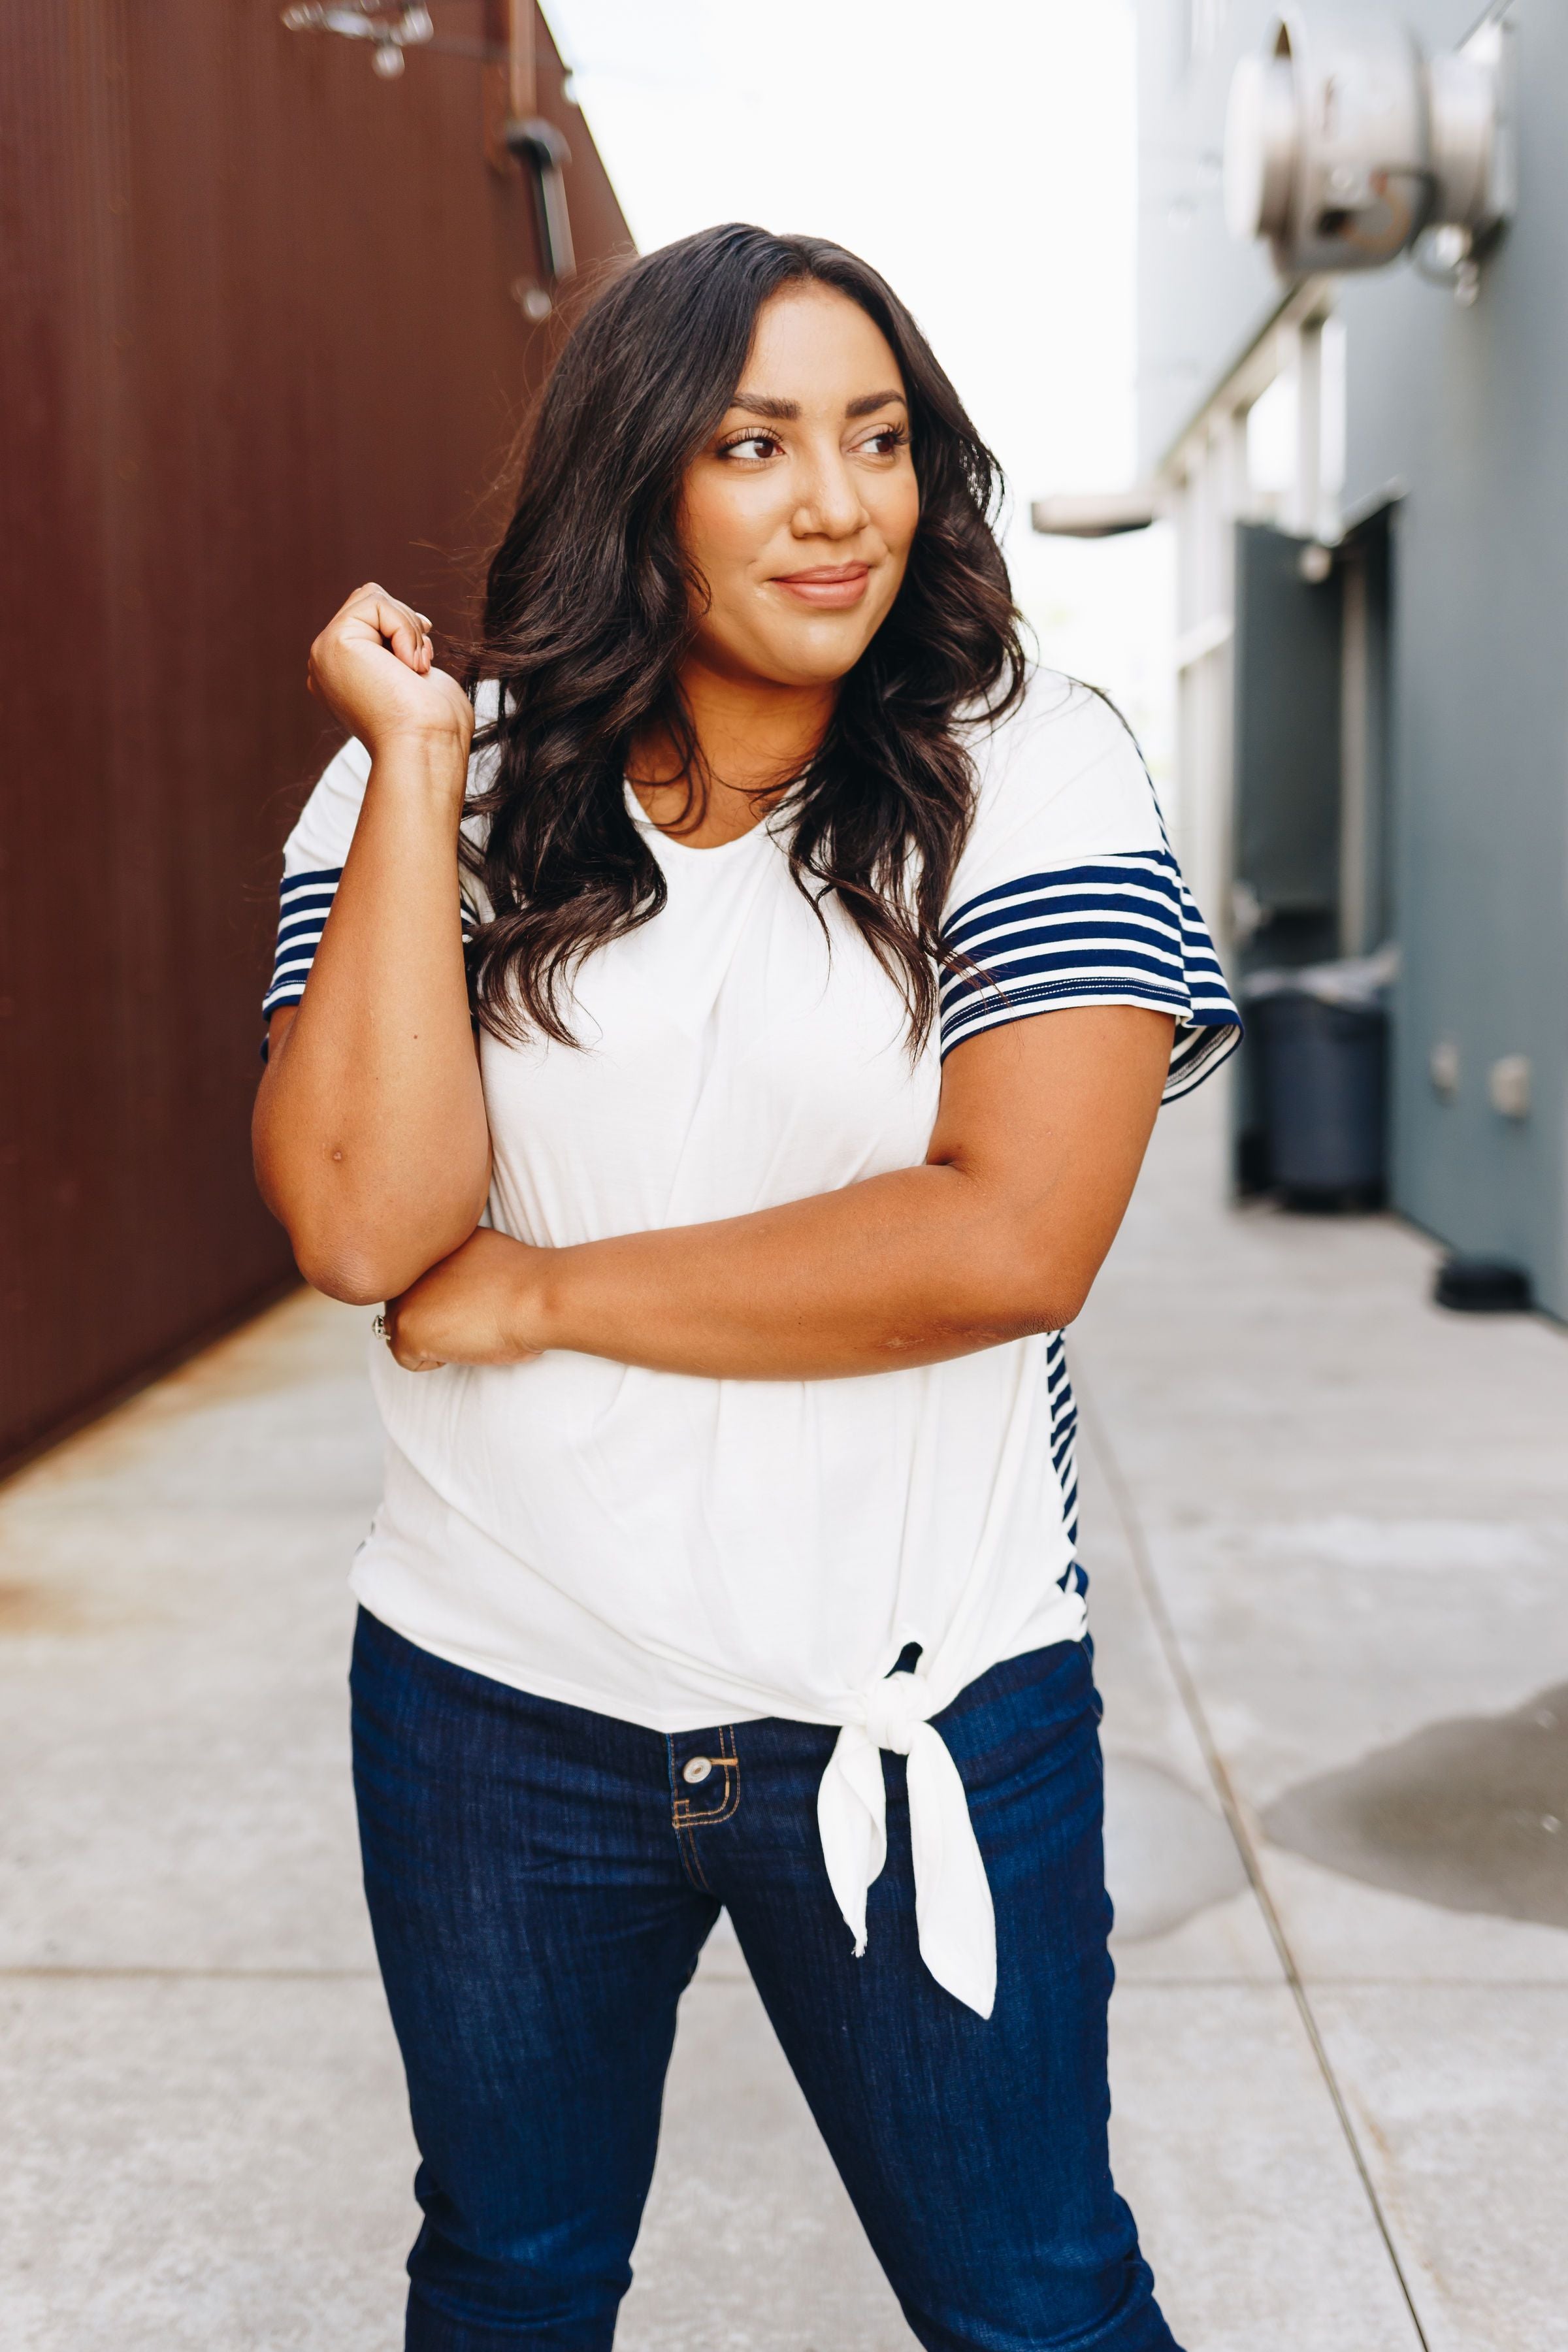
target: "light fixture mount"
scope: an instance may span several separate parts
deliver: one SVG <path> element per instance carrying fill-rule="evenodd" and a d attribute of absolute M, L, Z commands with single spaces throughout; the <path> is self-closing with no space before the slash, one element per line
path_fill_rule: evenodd
<path fill-rule="evenodd" d="M 1428 262 L 1441 262 L 1445 281 L 1462 292 L 1467 270 L 1473 289 L 1475 259 L 1510 217 L 1515 200 L 1511 85 L 1512 33 L 1506 7 L 1493 10 L 1460 48 L 1427 59 L 1415 33 L 1397 20 L 1368 15 L 1291 10 L 1275 19 L 1262 50 L 1240 60 L 1233 76 L 1226 127 L 1224 179 L 1227 225 L 1241 240 L 1266 240 L 1281 278 L 1380 268 L 1425 241 Z"/>
<path fill-rule="evenodd" d="M 343 37 L 373 43 L 372 68 L 382 79 L 394 79 L 403 73 L 405 47 L 427 46 L 435 37 L 435 25 L 427 6 L 409 5 L 399 8 L 378 8 L 360 0 L 302 0 L 281 12 L 285 28 L 295 31 L 324 31 Z"/>

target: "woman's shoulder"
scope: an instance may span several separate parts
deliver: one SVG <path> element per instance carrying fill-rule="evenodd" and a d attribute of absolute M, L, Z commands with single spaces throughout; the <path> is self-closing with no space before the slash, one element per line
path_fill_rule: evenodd
<path fill-rule="evenodd" d="M 1031 665 L 1020 698 L 998 721 L 978 728 L 969 745 L 976 773 L 974 814 L 958 879 L 962 887 L 974 882 L 999 862 L 1046 866 L 1097 856 L 1161 848 L 1164 838 L 1158 808 L 1136 738 L 1114 705 L 1096 688 L 1055 670 Z"/>
<path fill-rule="evenodd" d="M 1142 754 L 1131 727 L 1107 694 L 1086 682 L 1041 665 L 1028 665 L 1019 697 L 999 719 L 978 727 L 971 745 L 982 794 L 1022 787 L 1038 794 L 1059 791 L 1090 767 L 1101 771 L 1108 784 L 1124 781 L 1131 774 L 1146 777 Z"/>
<path fill-rule="evenodd" d="M 285 876 L 342 870 L 356 828 L 371 770 L 371 753 L 359 739 L 351 736 L 342 743 L 319 776 L 284 846 Z M 488 787 L 497 756 L 493 743 L 469 753 L 466 792 L 469 799 Z M 493 725 L 500 708 L 500 687 L 497 681 L 482 681 L 474 691 L 476 733 Z M 471 836 L 479 830 L 477 818 L 465 819 L 465 829 Z"/>

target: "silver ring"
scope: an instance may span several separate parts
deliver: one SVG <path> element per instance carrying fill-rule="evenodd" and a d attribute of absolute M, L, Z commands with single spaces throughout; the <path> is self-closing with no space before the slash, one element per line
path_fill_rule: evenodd
<path fill-rule="evenodd" d="M 371 1329 L 374 1336 L 384 1341 L 388 1339 L 388 1331 L 386 1318 L 384 1310 L 378 1310 L 373 1320 Z"/>

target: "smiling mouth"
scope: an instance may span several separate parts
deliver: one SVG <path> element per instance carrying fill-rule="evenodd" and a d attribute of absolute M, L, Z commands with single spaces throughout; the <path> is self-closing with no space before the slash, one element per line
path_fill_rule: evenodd
<path fill-rule="evenodd" d="M 773 583 L 802 604 L 819 609 L 846 609 L 858 602 L 866 588 L 870 567 L 863 562 L 829 567 L 818 567 L 788 575 L 775 575 Z"/>

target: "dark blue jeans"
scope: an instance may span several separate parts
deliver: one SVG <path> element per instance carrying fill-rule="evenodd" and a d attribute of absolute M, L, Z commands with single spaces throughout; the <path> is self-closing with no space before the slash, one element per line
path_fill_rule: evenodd
<path fill-rule="evenodd" d="M 1111 1981 L 1102 1861 L 1099 1704 L 1085 1648 L 1069 1643 L 1006 1662 L 978 1679 L 937 1721 L 966 1786 L 997 1912 L 999 1980 L 994 2014 L 984 2021 L 934 1983 L 917 1951 L 903 1759 L 887 1754 L 889 1863 L 870 1892 L 868 1952 L 858 1961 L 823 1869 L 814 1806 L 835 1732 L 776 1718 L 667 1737 L 511 1688 L 434 1658 L 362 1612 L 352 1675 L 355 1771 L 367 1895 L 422 2158 L 415 2187 L 426 2218 L 409 2261 L 408 2352 L 602 2351 L 610 2346 L 651 2173 L 678 2001 L 721 1906 L 727 1906 L 763 2002 L 913 2332 L 930 2352 L 1176 2352 L 1109 2167 L 1106 2013 Z M 695 1756 L 719 1759 L 699 1786 L 681 1776 Z"/>

